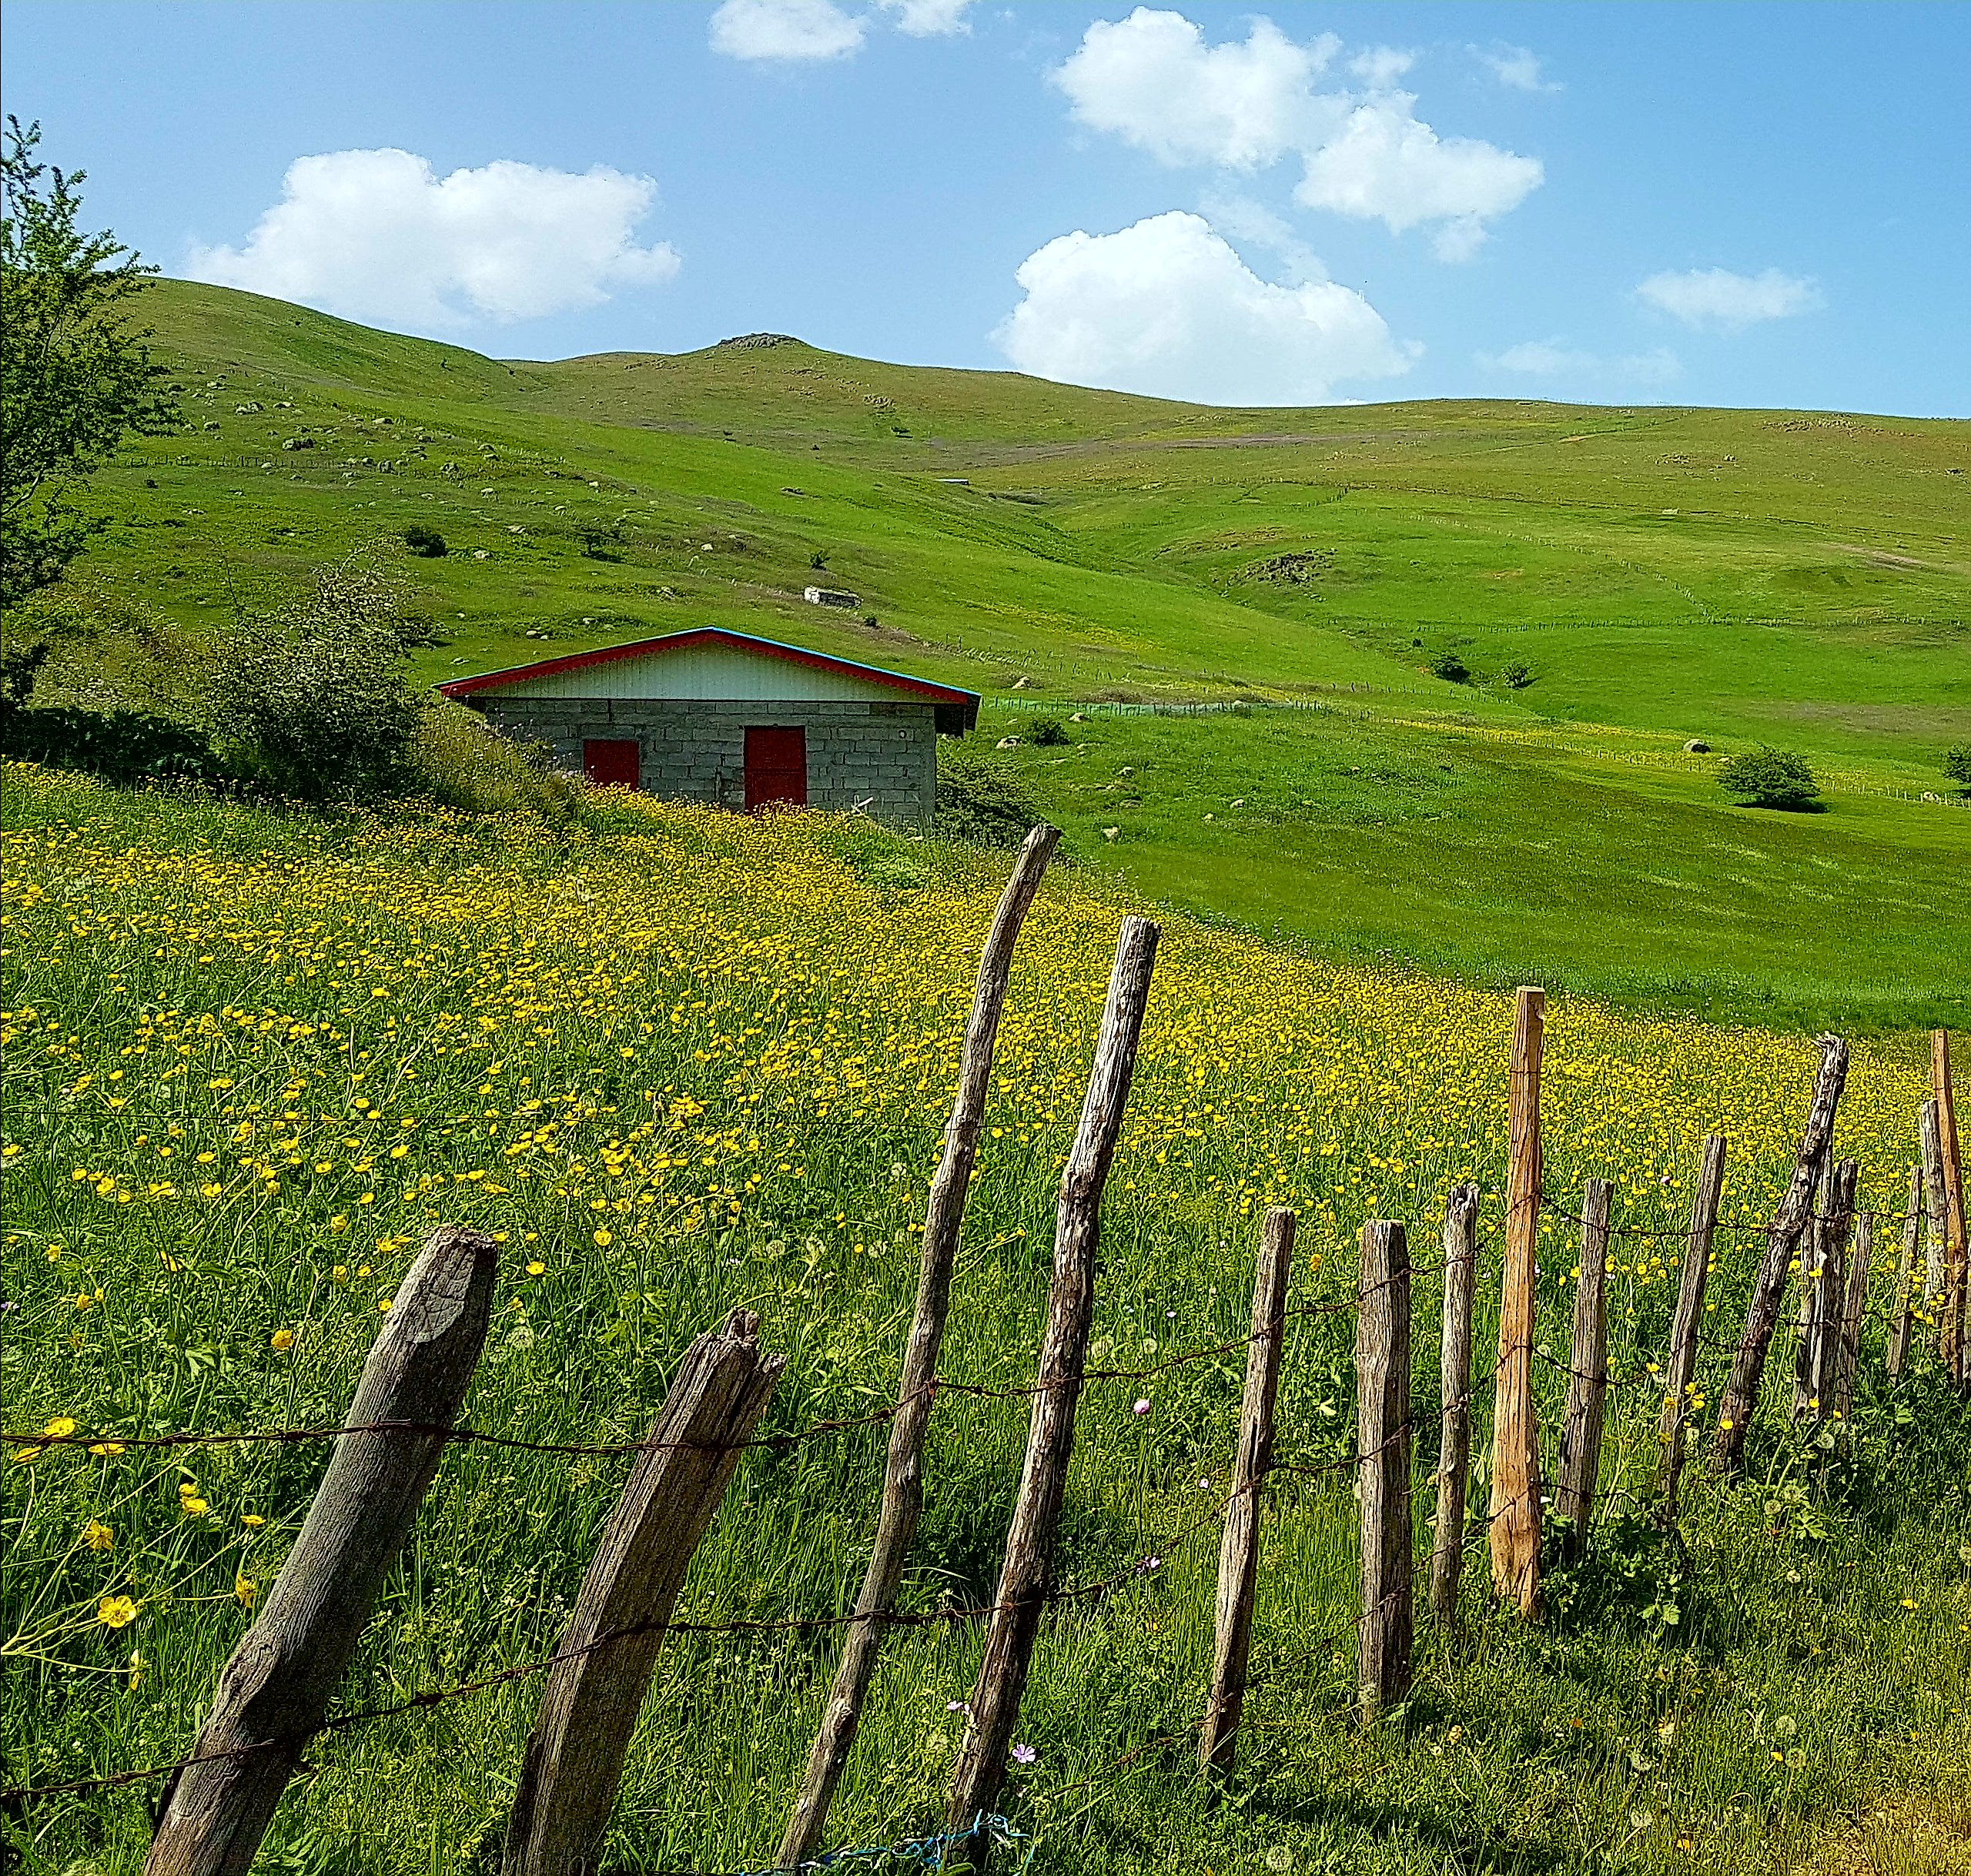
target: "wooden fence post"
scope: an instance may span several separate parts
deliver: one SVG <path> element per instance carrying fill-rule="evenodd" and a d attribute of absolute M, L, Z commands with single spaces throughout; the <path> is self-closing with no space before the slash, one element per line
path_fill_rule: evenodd
<path fill-rule="evenodd" d="M 1231 1494 L 1227 1503 L 1217 1583 L 1213 1674 L 1200 1744 L 1200 1768 L 1217 1780 L 1228 1777 L 1233 1767 L 1246 1687 L 1257 1560 L 1260 1486 L 1272 1460 L 1274 1410 L 1290 1256 L 1297 1226 L 1293 1212 L 1274 1207 L 1265 1216 L 1256 1266 L 1248 1356 Z"/>
<path fill-rule="evenodd" d="M 1471 1438 L 1472 1310 L 1477 1257 L 1476 1225 L 1480 1189 L 1474 1182 L 1454 1185 L 1449 1195 L 1442 1239 L 1446 1260 L 1441 1353 L 1441 1426 L 1431 1585 L 1431 1606 L 1434 1619 L 1447 1625 L 1454 1620 L 1462 1568 Z"/>
<path fill-rule="evenodd" d="M 1833 1412 L 1845 1433 L 1852 1419 L 1854 1383 L 1858 1367 L 1861 1332 L 1866 1306 L 1868 1283 L 1873 1252 L 1876 1215 L 1872 1209 L 1861 1213 L 1857 1222 L 1852 1258 L 1848 1273 L 1845 1307 L 1842 1309 L 1833 1396 Z"/>
<path fill-rule="evenodd" d="M 1544 991 L 1523 986 L 1518 992 L 1509 1079 L 1510 1152 L 1497 1363 L 1495 1375 L 1493 1460 L 1488 1512 L 1488 1538 L 1494 1590 L 1502 1599 L 1515 1602 L 1528 1619 L 1538 1619 L 1540 1606 L 1538 1563 L 1541 1527 L 1538 1443 L 1531 1391 L 1535 1276 L 1543 1182 L 1540 1096 L 1544 1043 Z"/>
<path fill-rule="evenodd" d="M 1699 1331 L 1723 1180 L 1727 1144 L 1723 1135 L 1707 1135 L 1702 1152 L 1665 1379 L 1665 1396 L 1661 1429 L 1661 1450 L 1657 1479 L 1659 1520 L 1673 1527 L 1678 1515 L 1678 1491 L 1683 1463 Z"/>
<path fill-rule="evenodd" d="M 1102 1195 L 1125 1112 L 1160 931 L 1156 924 L 1133 915 L 1123 920 L 1086 1102 L 1060 1187 L 1048 1319 L 1042 1344 L 1026 1457 L 971 1710 L 972 1720 L 955 1773 L 947 1828 L 962 1832 L 995 1808 L 1004 1782 L 1007 1757 L 1049 1587 L 1051 1550 L 1065 1492 L 1093 1300 Z M 954 1871 L 983 1870 L 990 1846 L 976 1839 L 953 1847 L 947 1865 Z"/>
<path fill-rule="evenodd" d="M 1580 1274 L 1576 1293 L 1567 1404 L 1560 1445 L 1554 1513 L 1569 1521 L 1565 1553 L 1571 1561 L 1583 1553 L 1596 1493 L 1607 1388 L 1605 1286 L 1612 1186 L 1606 1179 L 1589 1179 L 1584 1186 Z"/>
<path fill-rule="evenodd" d="M 1410 1272 L 1405 1228 L 1400 1222 L 1370 1221 L 1362 1228 L 1357 1355 L 1363 1610 L 1357 1653 L 1360 1713 L 1365 1724 L 1406 1697 L 1410 1684 L 1412 1640 L 1412 1533 L 1410 1486 L 1412 1444 L 1410 1389 Z"/>
<path fill-rule="evenodd" d="M 592 1876 L 600 1868 L 604 1837 L 632 1734 L 689 1561 L 716 1510 L 785 1360 L 759 1354 L 756 1315 L 736 1309 L 721 1329 L 701 1334 L 686 1353 L 657 1422 L 603 1533 L 544 1685 L 540 1708 L 524 1754 L 500 1868 L 506 1876 Z"/>
<path fill-rule="evenodd" d="M 213 1709 L 190 1754 L 229 1754 L 185 1767 L 167 1787 L 145 1876 L 244 1876 L 309 1739 L 318 1729 L 442 1456 L 476 1365 L 490 1317 L 498 1249 L 490 1236 L 460 1227 L 442 1226 L 433 1232 L 399 1289 L 365 1366 L 344 1425 L 353 1429 L 396 1422 L 403 1430 L 352 1432 L 339 1437 L 299 1533 L 252 1626 L 222 1672 Z"/>
<path fill-rule="evenodd" d="M 1853 1223 L 1858 1162 L 1845 1159 L 1835 1168 L 1825 1210 L 1815 1221 L 1802 1256 L 1802 1326 L 1796 1367 L 1793 1414 L 1795 1420 L 1828 1419 L 1832 1409 L 1846 1289 L 1846 1253 Z"/>
<path fill-rule="evenodd" d="M 1967 1253 L 1966 1222 L 1960 1144 L 1956 1118 L 1948 1030 L 1940 1028 L 1933 1032 L 1932 1068 L 1933 1099 L 1936 1102 L 1945 1191 L 1943 1217 L 1945 1233 L 1944 1291 L 1940 1323 L 1945 1370 L 1961 1386 L 1971 1377 L 1971 1366 L 1967 1366 L 1967 1286 L 1971 1284 L 1971 1253 Z"/>
<path fill-rule="evenodd" d="M 1948 1232 L 1948 1209 L 1938 1103 L 1933 1099 L 1922 1103 L 1919 1112 L 1919 1149 L 1925 1189 L 1927 1227 L 1922 1307 L 1933 1332 L 1932 1342 L 1938 1341 L 1939 1300 L 1943 1294 L 1945 1248 Z"/>
<path fill-rule="evenodd" d="M 1911 1169 L 1902 1249 L 1893 1298 L 1893 1313 L 1886 1356 L 1886 1369 L 1889 1379 L 1899 1377 L 1906 1363 L 1910 1338 L 1912 1286 L 1915 1259 L 1922 1232 L 1924 1192 L 1922 1169 L 1919 1163 Z"/>
<path fill-rule="evenodd" d="M 1809 1112 L 1791 1180 L 1775 1212 L 1755 1282 L 1743 1334 L 1722 1400 L 1711 1460 L 1715 1470 L 1726 1471 L 1737 1466 L 1757 1403 L 1771 1339 L 1776 1326 L 1789 1267 L 1810 1219 L 1817 1174 L 1832 1140 L 1835 1115 L 1845 1083 L 1849 1055 L 1847 1044 L 1838 1037 L 1821 1038 L 1822 1058 Z"/>
<path fill-rule="evenodd" d="M 968 1189 L 986 1104 L 997 1032 L 1019 931 L 1060 836 L 1058 829 L 1044 824 L 1030 831 L 999 902 L 982 956 L 944 1151 L 932 1185 L 921 1252 L 919 1282 L 889 1438 L 882 1496 L 872 1550 L 816 1739 L 779 1851 L 778 1863 L 791 1869 L 811 1858 L 821 1843 L 834 1791 L 850 1754 L 881 1646 L 884 1621 L 893 1603 L 922 1511 L 922 1456 Z"/>

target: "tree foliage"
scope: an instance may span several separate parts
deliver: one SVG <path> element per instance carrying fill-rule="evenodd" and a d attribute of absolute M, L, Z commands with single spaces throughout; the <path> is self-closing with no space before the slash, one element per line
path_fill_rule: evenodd
<path fill-rule="evenodd" d="M 1720 785 L 1743 805 L 1800 811 L 1822 805 L 1818 783 L 1804 758 L 1794 753 L 1766 747 L 1735 756 L 1722 764 L 1718 773 Z"/>
<path fill-rule="evenodd" d="M 107 232 L 85 235 L 77 229 L 82 172 L 70 175 L 34 161 L 40 129 L 8 117 L 0 159 L 4 174 L 4 214 L 0 214 L 0 606 L 8 607 L 56 580 L 105 522 L 77 510 L 71 499 L 75 487 L 132 435 L 162 433 L 179 421 L 176 407 L 159 386 L 164 370 L 150 360 L 145 330 L 132 325 L 125 308 L 154 272 Z"/>
<path fill-rule="evenodd" d="M 1954 744 L 1946 750 L 1942 767 L 1946 776 L 1963 788 L 1971 791 L 1971 743 Z"/>
<path fill-rule="evenodd" d="M 364 555 L 319 574 L 312 597 L 287 614 L 268 619 L 238 618 L 219 646 L 209 698 L 213 737 L 233 767 L 296 798 L 316 802 L 375 797 L 405 783 L 411 748 L 430 701 L 408 685 L 403 674 L 403 592 Z"/>

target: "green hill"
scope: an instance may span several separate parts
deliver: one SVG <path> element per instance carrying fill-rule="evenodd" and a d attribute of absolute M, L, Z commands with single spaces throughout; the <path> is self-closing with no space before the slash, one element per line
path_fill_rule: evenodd
<path fill-rule="evenodd" d="M 404 561 L 429 625 L 419 674 L 427 680 L 708 622 L 945 677 L 986 694 L 986 737 L 1017 736 L 1031 707 L 1245 701 L 1253 714 L 1091 721 L 1069 750 L 1009 752 L 1080 852 L 1153 894 L 1327 947 L 1384 951 L 1487 979 L 1530 973 L 1608 993 L 1785 1022 L 1936 1020 L 1963 1006 L 1962 877 L 1971 818 L 1939 794 L 1943 748 L 1971 737 L 1971 424 L 1820 413 L 1445 401 L 1297 410 L 1206 409 L 982 373 L 885 366 L 763 335 L 691 353 L 506 363 L 229 290 L 163 281 L 147 303 L 192 429 L 143 448 L 97 485 L 113 525 L 77 573 L 73 604 L 197 634 L 416 521 L 443 533 L 446 557 Z M 1812 818 L 1732 810 L 1689 739 L 1725 751 L 1768 741 L 1801 750 L 1822 774 L 1832 810 Z M 798 596 L 818 577 L 860 595 L 855 615 L 822 614 Z M 1445 682 L 1430 667 L 1454 652 L 1472 681 Z M 111 677 L 139 654 L 96 647 Z"/>

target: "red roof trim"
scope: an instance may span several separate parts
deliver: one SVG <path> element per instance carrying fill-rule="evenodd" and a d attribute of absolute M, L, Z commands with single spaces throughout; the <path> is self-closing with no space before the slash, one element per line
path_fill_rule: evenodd
<path fill-rule="evenodd" d="M 435 687 L 443 696 L 454 699 L 520 682 L 630 658 L 685 649 L 697 644 L 714 643 L 820 670 L 845 673 L 942 704 L 977 707 L 979 694 L 724 628 L 701 627 L 448 681 Z"/>

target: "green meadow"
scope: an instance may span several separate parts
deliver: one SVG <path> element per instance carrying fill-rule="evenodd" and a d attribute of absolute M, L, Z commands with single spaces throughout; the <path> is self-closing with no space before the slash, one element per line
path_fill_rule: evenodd
<path fill-rule="evenodd" d="M 1946 746 L 1971 737 L 1971 425 L 1830 413 L 1455 402 L 1245 411 L 1196 408 L 994 374 L 885 366 L 785 342 L 544 363 L 499 361 L 226 289 L 160 282 L 146 305 L 192 426 L 100 477 L 96 500 L 112 523 L 52 607 L 96 626 L 43 681 L 55 691 L 195 691 L 200 645 L 233 612 L 276 604 L 323 564 L 368 549 L 395 557 L 422 620 L 417 674 L 429 681 L 701 624 L 719 624 L 961 684 L 987 697 L 983 739 L 1019 738 L 1032 707 L 1246 701 L 1252 714 L 1093 720 L 1062 750 L 1008 752 L 1080 862 L 1149 897 L 1336 954 L 1387 954 L 1490 984 L 1522 977 L 1739 1020 L 1891 1030 L 1966 1018 L 1963 874 L 1971 820 L 1939 768 Z M 1801 751 L 1822 778 L 1826 812 L 1791 817 L 1732 807 L 1710 776 L 1718 755 L 1769 742 Z M 415 523 L 443 533 L 444 558 L 411 557 L 400 538 Z M 855 591 L 850 615 L 801 604 L 810 582 Z M 1470 682 L 1431 674 L 1446 652 L 1463 660 Z"/>

